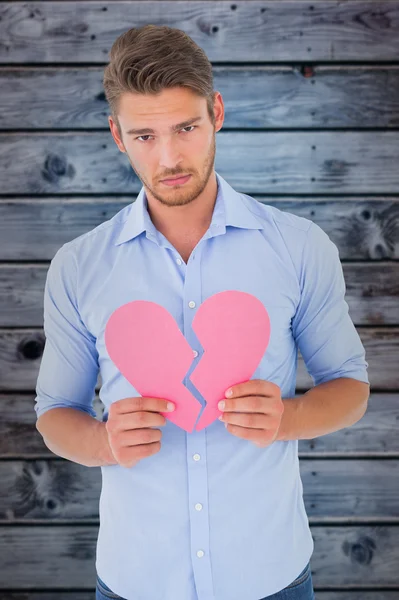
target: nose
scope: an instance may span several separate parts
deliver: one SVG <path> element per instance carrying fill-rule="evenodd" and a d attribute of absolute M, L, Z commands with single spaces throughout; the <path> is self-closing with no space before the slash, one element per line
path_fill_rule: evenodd
<path fill-rule="evenodd" d="M 160 147 L 159 164 L 161 168 L 168 170 L 172 170 L 178 167 L 178 166 L 183 160 L 177 147 L 177 145 L 174 140 L 168 139 L 165 141 L 160 143 Z"/>

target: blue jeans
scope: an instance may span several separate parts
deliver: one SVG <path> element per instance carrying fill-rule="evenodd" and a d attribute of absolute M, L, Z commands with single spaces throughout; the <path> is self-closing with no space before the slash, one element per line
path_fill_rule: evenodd
<path fill-rule="evenodd" d="M 259 600 L 315 600 L 310 564 L 309 562 L 304 569 L 293 582 L 283 589 L 278 592 L 263 598 Z M 96 600 L 107 600 L 111 599 L 118 600 L 135 600 L 133 599 L 125 599 L 115 593 L 101 580 L 97 573 L 96 590 Z"/>

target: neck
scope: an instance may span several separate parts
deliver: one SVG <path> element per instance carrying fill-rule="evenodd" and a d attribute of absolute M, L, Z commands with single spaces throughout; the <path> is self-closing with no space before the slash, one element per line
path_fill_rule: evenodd
<path fill-rule="evenodd" d="M 151 219 L 157 229 L 167 237 L 191 236 L 202 235 L 208 228 L 211 222 L 217 194 L 217 183 L 215 171 L 213 171 L 203 191 L 192 201 L 185 205 L 179 206 L 166 206 L 154 198 L 147 194 L 148 211 Z"/>

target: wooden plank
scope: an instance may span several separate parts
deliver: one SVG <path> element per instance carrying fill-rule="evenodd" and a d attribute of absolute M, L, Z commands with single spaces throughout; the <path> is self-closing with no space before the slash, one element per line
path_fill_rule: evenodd
<path fill-rule="evenodd" d="M 398 600 L 398 590 L 394 591 L 385 590 L 375 591 L 358 591 L 348 590 L 342 591 L 336 590 L 328 592 L 329 591 L 321 591 L 315 586 L 313 581 L 314 590 L 317 592 L 317 600 Z M 18 597 L 17 599 L 11 598 L 8 600 L 20 600 Z M 26 600 L 37 600 L 34 598 L 29 598 Z M 69 600 L 67 597 L 61 600 Z M 53 599 L 43 599 L 44 600 L 53 600 Z M 21 600 L 25 600 L 25 598 L 21 598 Z M 53 598 L 56 600 L 59 598 Z"/>
<path fill-rule="evenodd" d="M 349 260 L 366 259 L 370 260 L 393 259 L 399 259 L 399 204 L 396 199 L 372 198 L 353 198 L 346 196 L 340 196 L 336 198 L 316 199 L 283 198 L 279 201 L 263 197 L 259 200 L 284 210 L 312 220 L 326 231 L 338 248 L 341 260 Z"/>
<path fill-rule="evenodd" d="M 54 458 L 54 454 L 50 451 L 44 443 L 42 436 L 36 428 L 37 417 L 34 408 L 35 393 L 31 394 L 24 394 L 2 393 L 0 396 L 0 409 L 2 416 L 0 423 L 0 459 L 5 458 Z M 101 421 L 104 413 L 104 406 L 96 393 L 93 403 L 93 407 L 96 413 L 96 418 Z M 394 411 L 396 403 L 399 403 L 399 395 L 394 395 L 393 407 Z M 393 449 L 396 449 L 396 436 L 393 437 Z M 382 449 L 381 442 L 376 441 L 376 447 Z M 389 399 L 388 398 L 387 403 L 392 404 Z M 398 443 L 398 457 L 399 455 L 399 441 Z M 385 437 L 386 431 L 383 432 Z"/>
<path fill-rule="evenodd" d="M 110 219 L 128 204 L 136 200 L 130 196 L 102 197 L 89 198 L 69 196 L 49 199 L 30 198 L 26 200 L 7 197 L 0 199 L 0 261 L 43 260 L 51 260 L 61 245 L 93 229 L 105 221 Z M 311 220 L 323 228 L 337 246 L 342 260 L 364 260 L 399 259 L 399 198 L 376 197 L 372 198 L 356 198 L 342 195 L 336 198 L 300 197 L 285 198 L 256 196 L 258 201 Z"/>
<path fill-rule="evenodd" d="M 315 586 L 313 580 L 313 586 L 316 593 L 317 591 L 317 600 L 398 600 L 398 590 L 394 591 L 383 590 L 379 591 L 359 591 L 347 590 L 343 591 L 335 590 L 330 592 L 326 591 L 321 591 Z M 26 598 L 12 598 L 6 600 L 24 600 Z M 37 598 L 30 598 L 30 597 L 25 600 L 35 600 Z M 52 598 L 48 599 L 43 597 L 43 600 L 53 600 Z M 69 600 L 67 597 L 61 600 Z M 54 598 L 54 600 L 58 600 L 58 598 Z M 84 600 L 83 598 L 78 600 Z"/>
<path fill-rule="evenodd" d="M 94 587 L 92 592 L 79 592 L 54 591 L 38 592 L 27 590 L 22 592 L 14 591 L 6 591 L 2 592 L 2 600 L 93 600 Z M 321 591 L 316 587 L 313 588 L 317 594 L 317 600 L 398 600 L 398 591 L 391 590 L 391 591 L 384 590 L 374 591 L 357 591 L 347 590 L 341 591 L 337 590 L 330 592 Z"/>
<path fill-rule="evenodd" d="M 43 523 L 54 520 L 64 522 L 71 520 L 97 521 L 99 516 L 98 506 L 101 489 L 101 471 L 99 467 L 89 468 L 70 461 L 55 459 L 57 460 L 15 461 L 4 460 L 0 461 L 0 522 L 14 524 L 22 522 L 26 519 L 30 522 Z"/>
<path fill-rule="evenodd" d="M 391 391 L 399 388 L 398 358 L 399 354 L 399 328 L 394 327 L 384 328 L 371 328 L 356 327 L 366 352 L 366 359 L 369 364 L 368 373 L 371 386 L 374 390 L 384 390 Z M 297 387 L 301 389 L 308 389 L 313 386 L 313 382 L 306 369 L 302 356 L 299 354 L 297 374 Z"/>
<path fill-rule="evenodd" d="M 93 600 L 94 587 L 92 592 L 79 592 L 54 591 L 38 592 L 27 590 L 22 592 L 14 591 L 2 591 L 2 600 Z M 320 591 L 317 587 L 314 587 L 317 596 L 317 600 L 398 600 L 398 591 L 391 590 L 391 591 L 384 590 L 376 591 L 354 591 L 350 590 L 340 591 L 338 590 L 331 592 Z"/>
<path fill-rule="evenodd" d="M 93 589 L 95 583 L 95 555 L 98 532 L 98 525 L 81 525 L 41 527 L 27 525 L 15 527 L 0 526 L 0 587 L 6 587 L 11 590 L 39 587 L 46 589 L 69 588 Z M 315 543 L 314 553 L 311 558 L 311 566 L 314 587 L 346 589 L 352 587 L 360 589 L 374 588 L 391 589 L 399 589 L 399 574 L 395 555 L 399 542 L 399 527 L 385 524 L 378 526 L 338 526 L 312 525 L 311 530 Z"/>
<path fill-rule="evenodd" d="M 98 525 L 65 527 L 53 525 L 49 527 L 26 526 L 10 527 L 5 525 L 0 527 L 0 587 L 23 589 L 28 588 L 47 588 L 54 589 L 61 588 L 72 589 L 76 587 L 83 589 L 95 588 L 95 570 L 96 548 Z"/>
<path fill-rule="evenodd" d="M 333 459 L 325 460 L 304 458 L 299 461 L 303 488 L 303 496 L 307 515 L 312 523 L 368 523 L 375 521 L 399 524 L 399 459 Z M 28 523 L 66 523 L 72 520 L 85 522 L 99 520 L 98 505 L 101 489 L 101 471 L 99 467 L 89 468 L 64 459 L 49 460 L 0 460 L 0 523 L 15 524 Z"/>
<path fill-rule="evenodd" d="M 386 261 L 377 263 L 343 263 L 343 269 L 346 286 L 346 294 L 345 298 L 349 307 L 349 313 L 355 325 L 399 325 L 399 263 Z M 43 310 L 44 288 L 48 265 L 26 264 L 0 264 L 0 327 L 28 327 L 41 326 L 43 322 Z"/>
<path fill-rule="evenodd" d="M 305 458 L 322 457 L 394 457 L 399 458 L 399 437 L 397 433 L 399 418 L 399 393 L 377 393 L 372 391 L 369 398 L 367 411 L 363 417 L 352 426 L 329 434 L 311 439 L 298 441 L 298 448 L 299 456 Z M 2 417 L 0 423 L 0 458 L 54 458 L 54 454 L 46 446 L 41 435 L 36 428 L 36 413 L 34 409 L 35 393 L 20 394 L 9 392 L 2 392 L 0 396 L 0 410 Z M 102 421 L 105 407 L 96 393 L 93 404 L 97 419 Z M 302 395 L 299 389 L 295 395 Z"/>
<path fill-rule="evenodd" d="M 88 2 L 1 2 L 0 7 L 0 62 L 5 63 L 26 62 L 28 56 L 31 63 L 55 62 L 79 62 L 107 63 L 109 50 L 116 37 L 130 26 L 139 27 L 149 23 L 165 25 L 165 14 L 173 26 L 182 29 L 202 47 L 211 61 L 283 61 L 396 60 L 399 52 L 399 13 L 397 2 L 383 1 L 376 3 L 354 1 L 322 0 L 311 3 L 300 0 L 258 1 L 246 2 L 198 1 L 164 2 L 148 1 L 144 4 L 138 1 Z"/>
<path fill-rule="evenodd" d="M 20 592 L 16 591 L 1 591 L 2 600 L 93 600 L 95 591 L 94 586 L 92 591 L 83 592 L 77 591 L 58 591 L 54 590 L 50 591 L 34 591 L 28 590 Z M 377 597 L 378 592 L 370 592 L 375 595 L 370 597 L 366 600 L 392 600 L 391 596 Z M 350 597 L 350 600 L 361 600 L 357 598 Z"/>
<path fill-rule="evenodd" d="M 358 422 L 351 426 L 329 434 L 311 439 L 298 441 L 298 452 L 300 457 L 310 457 L 314 456 L 323 457 L 349 456 L 366 457 L 394 457 L 398 456 L 399 446 L 398 426 L 399 420 L 399 393 L 375 393 L 372 385 L 366 413 Z"/>
<path fill-rule="evenodd" d="M 45 337 L 42 329 L 20 328 L 9 330 L 0 329 L 0 391 L 30 391 L 35 389 L 42 354 L 45 342 Z M 399 350 L 399 327 L 360 327 L 357 330 L 365 348 L 371 386 L 377 391 L 391 391 L 399 388 L 399 375 L 397 363 L 397 358 Z M 307 372 L 302 358 L 299 353 L 297 376 L 297 388 L 301 390 L 308 389 L 314 385 Z M 97 386 L 100 386 L 100 377 Z"/>
<path fill-rule="evenodd" d="M 344 263 L 343 268 L 344 277 L 346 284 L 346 291 L 345 298 L 349 307 L 349 313 L 355 325 L 380 325 L 399 324 L 399 264 L 382 261 L 378 264 L 362 263 Z"/>
<path fill-rule="evenodd" d="M 393 100 L 399 96 L 399 65 L 332 65 L 220 66 L 213 66 L 214 88 L 222 94 L 225 107 L 225 117 L 223 128 L 294 128 L 315 127 L 327 129 L 342 127 L 356 127 L 361 129 L 380 127 L 389 129 L 399 125 L 399 104 Z M 0 114 L 0 130 L 17 129 L 74 129 L 109 128 L 108 121 L 109 108 L 103 89 L 103 67 L 0 67 L 0 88 L 2 92 L 2 110 Z"/>
<path fill-rule="evenodd" d="M 300 457 L 335 457 L 339 456 L 364 457 L 399 457 L 399 437 L 397 433 L 397 423 L 399 419 L 399 393 L 375 393 L 371 392 L 367 411 L 363 418 L 352 426 L 330 434 L 307 440 L 299 440 L 298 445 Z M 34 408 L 35 394 L 4 393 L 0 393 L 0 406 L 2 417 L 0 424 L 0 458 L 43 458 L 54 457 L 53 453 L 44 444 L 42 437 L 36 428 L 36 415 Z M 104 406 L 96 393 L 93 403 L 93 407 L 96 413 L 96 418 L 101 421 L 104 413 Z M 302 392 L 297 391 L 297 396 Z"/>
<path fill-rule="evenodd" d="M 299 193 L 303 194 L 330 193 L 338 194 L 347 193 L 397 193 L 399 182 L 397 166 L 399 159 L 399 132 L 393 131 L 368 132 L 364 131 L 279 132 L 221 132 L 217 134 L 218 150 L 215 161 L 215 169 L 238 191 L 246 193 Z M 90 132 L 75 134 L 64 132 L 50 132 L 45 134 L 29 133 L 0 133 L 0 169 L 3 173 L 1 194 L 118 193 L 131 193 L 140 191 L 141 183 L 124 152 L 119 152 L 109 132 Z"/>

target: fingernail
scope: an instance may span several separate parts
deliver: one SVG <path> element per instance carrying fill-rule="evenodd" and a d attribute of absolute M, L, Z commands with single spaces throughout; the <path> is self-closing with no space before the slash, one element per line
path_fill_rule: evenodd
<path fill-rule="evenodd" d="M 218 404 L 219 411 L 220 410 L 224 410 L 225 406 L 225 402 L 224 401 L 220 401 Z"/>
<path fill-rule="evenodd" d="M 230 397 L 232 394 L 232 390 L 231 388 L 229 389 L 225 392 L 225 396 L 228 397 Z"/>
<path fill-rule="evenodd" d="M 172 402 L 168 402 L 167 405 L 167 410 L 169 411 L 173 411 L 175 408 L 175 406 Z"/>

